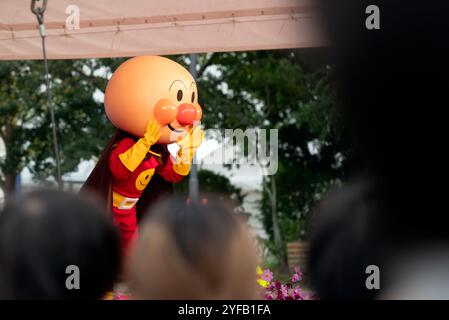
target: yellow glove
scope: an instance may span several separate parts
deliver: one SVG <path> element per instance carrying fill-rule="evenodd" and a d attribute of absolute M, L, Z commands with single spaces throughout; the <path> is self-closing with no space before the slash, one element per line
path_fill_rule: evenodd
<path fill-rule="evenodd" d="M 143 139 L 145 144 L 148 148 L 148 149 L 153 145 L 158 142 L 159 139 L 161 134 L 160 130 L 160 126 L 156 120 L 153 119 L 148 122 L 145 134 Z"/>
<path fill-rule="evenodd" d="M 177 156 L 174 162 L 173 169 L 175 172 L 181 175 L 186 175 L 189 173 L 194 154 L 196 150 L 201 144 L 204 138 L 204 133 L 198 125 L 188 134 L 178 141 L 179 149 Z"/>
<path fill-rule="evenodd" d="M 155 144 L 159 139 L 161 134 L 159 124 L 153 119 L 148 123 L 144 137 L 139 139 L 132 147 L 125 152 L 119 155 L 120 160 L 126 168 L 132 172 L 136 169 L 145 158 L 151 146 Z"/>

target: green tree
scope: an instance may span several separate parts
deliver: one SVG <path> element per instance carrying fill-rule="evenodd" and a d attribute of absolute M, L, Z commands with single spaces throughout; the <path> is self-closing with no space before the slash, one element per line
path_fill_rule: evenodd
<path fill-rule="evenodd" d="M 251 127 L 279 130 L 279 165 L 277 174 L 263 178 L 263 198 L 261 204 L 264 225 L 270 237 L 269 245 L 277 255 L 282 267 L 286 265 L 285 242 L 303 237 L 313 205 L 318 198 L 344 174 L 345 148 L 340 138 L 340 126 L 329 78 L 330 69 L 319 59 L 315 59 L 317 51 L 310 52 L 280 51 L 225 53 L 201 56 L 202 69 L 206 66 L 213 66 L 204 71 L 199 82 L 204 111 L 204 121 L 207 127 L 220 128 L 238 128 L 245 129 Z"/>
<path fill-rule="evenodd" d="M 49 179 L 55 181 L 55 166 L 53 150 L 50 119 L 46 101 L 46 89 L 44 80 L 43 65 L 42 61 L 22 61 L 18 62 L 0 62 L 0 136 L 4 142 L 6 154 L 0 160 L 0 186 L 4 193 L 7 202 L 15 190 L 16 177 L 26 166 L 36 180 L 43 181 Z M 110 68 L 100 60 L 62 60 L 60 61 L 50 61 L 51 80 L 61 159 L 61 170 L 62 174 L 75 170 L 81 160 L 90 159 L 95 155 L 99 154 L 107 138 L 111 135 L 112 127 L 105 116 L 101 103 L 94 99 L 94 93 L 103 91 L 107 80 L 106 76 Z"/>

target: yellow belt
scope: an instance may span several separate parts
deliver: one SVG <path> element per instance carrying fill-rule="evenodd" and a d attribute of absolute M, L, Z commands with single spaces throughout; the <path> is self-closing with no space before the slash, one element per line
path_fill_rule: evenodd
<path fill-rule="evenodd" d="M 119 209 L 124 210 L 128 210 L 132 209 L 137 202 L 138 202 L 139 198 L 132 198 L 126 197 L 114 191 L 113 192 L 113 206 Z"/>

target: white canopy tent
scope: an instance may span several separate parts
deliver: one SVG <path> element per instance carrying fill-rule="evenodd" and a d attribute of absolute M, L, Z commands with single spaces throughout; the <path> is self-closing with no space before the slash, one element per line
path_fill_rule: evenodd
<path fill-rule="evenodd" d="M 173 54 L 310 47 L 325 45 L 320 29 L 316 7 L 313 0 L 125 0 L 49 0 L 45 14 L 47 54 L 50 59 L 63 59 L 131 56 L 147 54 Z M 30 11 L 30 0 L 0 1 L 0 60 L 42 59 L 42 51 L 36 18 Z M 76 6 L 79 10 L 79 29 L 67 29 L 66 21 L 70 15 L 69 22 L 77 22 L 70 14 L 71 6 Z"/>

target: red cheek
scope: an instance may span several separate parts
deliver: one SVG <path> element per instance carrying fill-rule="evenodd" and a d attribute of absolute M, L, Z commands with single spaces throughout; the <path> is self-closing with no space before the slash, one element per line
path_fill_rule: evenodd
<path fill-rule="evenodd" d="M 159 100 L 156 104 L 154 108 L 154 116 L 157 121 L 162 125 L 165 125 L 170 123 L 174 120 L 176 119 L 177 113 L 177 108 L 171 100 L 169 99 L 164 98 L 164 99 Z"/>

